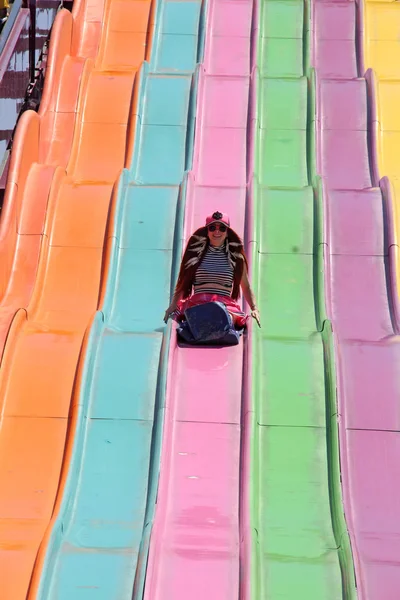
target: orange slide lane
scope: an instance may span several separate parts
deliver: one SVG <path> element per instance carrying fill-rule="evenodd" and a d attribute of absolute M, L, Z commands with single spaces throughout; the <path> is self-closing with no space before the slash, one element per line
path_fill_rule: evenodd
<path fill-rule="evenodd" d="M 39 114 L 29 110 L 23 114 L 17 126 L 0 225 L 0 352 L 1 356 L 12 318 L 17 310 L 28 305 L 35 280 L 49 192 L 64 175 L 70 155 L 75 123 L 79 116 L 77 112 L 77 102 L 80 91 L 84 90 L 98 50 L 105 2 L 96 2 L 92 7 L 83 0 L 75 0 L 73 14 L 64 9 L 58 14 L 53 25 L 45 85 Z"/>
<path fill-rule="evenodd" d="M 52 515 L 63 462 L 75 376 L 84 334 L 98 303 L 107 223 L 114 183 L 132 151 L 136 109 L 134 86 L 137 71 L 149 51 L 149 33 L 152 29 L 151 0 L 75 0 L 73 16 L 63 9 L 57 16 L 51 39 L 50 62 L 41 114 L 25 113 L 18 125 L 0 230 L 1 295 L 0 316 L 0 353 L 6 339 L 0 371 L 0 564 L 1 600 L 25 600 L 37 554 Z"/>

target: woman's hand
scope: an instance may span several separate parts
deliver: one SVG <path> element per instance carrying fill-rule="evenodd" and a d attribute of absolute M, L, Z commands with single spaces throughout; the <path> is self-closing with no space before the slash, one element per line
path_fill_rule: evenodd
<path fill-rule="evenodd" d="M 173 312 L 176 310 L 177 306 L 177 305 L 173 303 L 173 304 L 170 305 L 165 312 L 164 318 L 164 322 L 167 323 L 168 320 Z"/>
<path fill-rule="evenodd" d="M 253 311 L 252 309 L 251 311 L 251 315 L 256 321 L 259 327 L 261 328 L 260 317 L 259 311 L 257 307 L 254 307 Z"/>
<path fill-rule="evenodd" d="M 256 300 L 253 292 L 250 285 L 248 277 L 247 268 L 245 267 L 242 274 L 241 285 L 243 293 L 247 303 L 251 309 L 251 315 L 256 321 L 259 327 L 261 328 L 260 317 L 259 311 L 256 305 Z"/>
<path fill-rule="evenodd" d="M 170 305 L 165 312 L 164 318 L 164 322 L 167 323 L 168 320 L 174 311 L 178 308 L 178 304 L 182 297 L 182 293 L 180 292 L 175 291 L 174 296 L 173 294 L 172 300 Z"/>

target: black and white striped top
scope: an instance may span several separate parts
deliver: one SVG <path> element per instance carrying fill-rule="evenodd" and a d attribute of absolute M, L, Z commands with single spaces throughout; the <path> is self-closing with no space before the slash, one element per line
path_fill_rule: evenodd
<path fill-rule="evenodd" d="M 234 272 L 225 250 L 225 245 L 219 248 L 209 245 L 201 263 L 197 269 L 194 282 L 194 293 L 205 293 L 218 294 L 224 296 L 231 296 Z"/>

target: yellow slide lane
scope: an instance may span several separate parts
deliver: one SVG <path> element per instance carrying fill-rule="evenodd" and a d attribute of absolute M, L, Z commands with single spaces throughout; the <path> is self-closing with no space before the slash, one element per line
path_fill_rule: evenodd
<path fill-rule="evenodd" d="M 377 136 L 377 152 L 379 172 L 380 177 L 388 176 L 392 187 L 396 244 L 400 242 L 400 1 L 373 1 L 365 0 L 364 7 L 364 62 L 365 70 L 370 68 L 374 70 L 376 80 L 377 122 L 375 123 Z M 397 260 L 397 277 L 400 282 L 400 273 L 399 260 Z"/>

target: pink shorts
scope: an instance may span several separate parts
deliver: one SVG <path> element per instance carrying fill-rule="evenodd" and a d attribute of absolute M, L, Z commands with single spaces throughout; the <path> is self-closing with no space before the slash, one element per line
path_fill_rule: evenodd
<path fill-rule="evenodd" d="M 240 328 L 245 326 L 248 317 L 240 308 L 239 304 L 230 297 L 216 294 L 202 293 L 198 293 L 178 302 L 178 307 L 174 314 L 174 320 L 181 321 L 184 317 L 185 310 L 197 305 L 210 302 L 220 302 L 224 304 L 231 315 L 235 326 Z"/>

